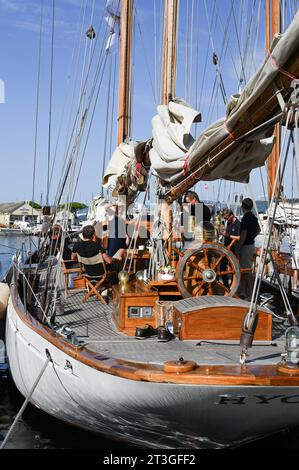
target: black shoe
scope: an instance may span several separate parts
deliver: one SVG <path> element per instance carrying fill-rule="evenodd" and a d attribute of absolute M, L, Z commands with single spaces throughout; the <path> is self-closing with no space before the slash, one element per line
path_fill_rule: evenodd
<path fill-rule="evenodd" d="M 158 341 L 161 342 L 167 342 L 175 338 L 175 336 L 166 328 L 162 326 L 158 328 Z"/>
<path fill-rule="evenodd" d="M 135 338 L 140 339 L 145 339 L 149 337 L 155 336 L 158 334 L 158 330 L 154 328 L 150 325 L 145 325 L 145 327 L 137 327 L 135 333 Z"/>

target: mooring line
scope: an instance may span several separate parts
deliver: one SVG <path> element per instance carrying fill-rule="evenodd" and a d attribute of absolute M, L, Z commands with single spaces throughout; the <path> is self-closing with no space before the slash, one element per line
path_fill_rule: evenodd
<path fill-rule="evenodd" d="M 4 449 L 8 440 L 10 437 L 17 423 L 21 417 L 28 403 L 43 375 L 50 361 L 52 362 L 52 359 L 50 354 L 48 350 L 46 348 L 46 354 L 47 358 L 45 363 L 42 368 L 29 393 L 22 406 L 14 420 L 4 440 L 1 445 L 0 450 Z"/>

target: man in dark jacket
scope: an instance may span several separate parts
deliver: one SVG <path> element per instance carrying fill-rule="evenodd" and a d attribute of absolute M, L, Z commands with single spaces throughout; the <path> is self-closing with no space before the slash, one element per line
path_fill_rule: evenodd
<path fill-rule="evenodd" d="M 211 213 L 209 208 L 205 204 L 201 202 L 196 192 L 192 191 L 187 191 L 184 197 L 183 202 L 183 210 L 181 220 L 181 224 L 184 244 L 184 248 L 187 249 L 194 243 L 195 239 L 195 228 L 201 223 L 210 222 L 211 217 Z"/>
<path fill-rule="evenodd" d="M 224 244 L 226 247 L 231 246 L 230 250 L 239 258 L 239 250 L 240 228 L 240 222 L 231 209 L 225 209 L 223 213 L 223 217 L 226 221 L 226 225 L 225 229 L 222 233 L 224 240 Z M 224 258 L 221 262 L 221 271 L 226 271 L 228 264 L 228 259 Z M 222 278 L 223 284 L 227 287 L 229 287 L 228 279 L 228 275 L 223 275 Z M 232 246 L 232 242 L 234 242 Z"/>
<path fill-rule="evenodd" d="M 244 214 L 241 223 L 240 230 L 239 251 L 240 249 L 239 257 L 240 267 L 244 269 L 248 269 L 252 268 L 254 259 L 255 249 L 255 238 L 260 232 L 260 226 L 257 217 L 252 213 L 253 203 L 252 199 L 246 197 L 242 202 L 242 209 Z M 238 293 L 243 298 L 250 300 L 253 288 L 253 275 L 251 271 L 247 273 L 243 273 L 241 277 L 241 281 Z"/>

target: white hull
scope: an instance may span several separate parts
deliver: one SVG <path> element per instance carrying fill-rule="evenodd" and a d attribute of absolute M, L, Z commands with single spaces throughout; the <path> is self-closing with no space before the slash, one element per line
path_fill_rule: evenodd
<path fill-rule="evenodd" d="M 46 348 L 50 353 L 54 363 L 49 365 L 31 399 L 32 404 L 53 416 L 74 425 L 93 431 L 145 447 L 160 448 L 207 448 L 234 445 L 299 424 L 299 387 L 236 386 L 171 384 L 129 380 L 99 371 L 76 360 L 56 347 L 27 325 L 17 313 L 10 299 L 7 315 L 6 340 L 10 369 L 17 388 L 23 395 L 27 396 L 46 359 Z M 67 360 L 73 368 L 66 368 Z"/>

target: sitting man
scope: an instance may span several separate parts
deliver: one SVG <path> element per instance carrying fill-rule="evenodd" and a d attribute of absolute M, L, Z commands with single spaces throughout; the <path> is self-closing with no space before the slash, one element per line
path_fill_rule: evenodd
<path fill-rule="evenodd" d="M 72 256 L 72 260 L 76 260 L 78 255 L 84 258 L 91 258 L 101 253 L 104 261 L 110 266 L 116 263 L 118 261 L 106 254 L 104 249 L 100 246 L 98 242 L 94 241 L 95 230 L 93 226 L 88 225 L 83 228 L 82 232 L 83 240 L 76 242 L 73 248 Z M 98 264 L 86 264 L 85 267 L 86 271 L 89 276 L 97 276 L 102 273 L 103 269 L 102 263 Z"/>

